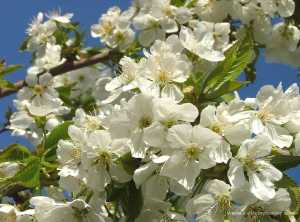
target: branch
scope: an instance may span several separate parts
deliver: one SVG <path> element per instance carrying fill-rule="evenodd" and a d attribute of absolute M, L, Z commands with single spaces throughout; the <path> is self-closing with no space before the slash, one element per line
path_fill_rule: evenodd
<path fill-rule="evenodd" d="M 76 70 L 85 67 L 99 63 L 107 60 L 111 58 L 115 51 L 107 49 L 104 49 L 101 53 L 94 55 L 88 58 L 86 58 L 76 61 L 68 61 L 49 70 L 49 74 L 50 73 L 54 76 L 60 75 L 70 71 Z M 0 98 L 8 96 L 15 93 L 26 85 L 26 83 L 24 80 L 20 80 L 15 83 L 15 85 L 16 89 L 1 89 L 0 87 Z"/>

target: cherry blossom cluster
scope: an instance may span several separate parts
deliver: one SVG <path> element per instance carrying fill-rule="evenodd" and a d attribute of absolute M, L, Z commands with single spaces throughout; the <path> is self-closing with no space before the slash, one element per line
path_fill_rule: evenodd
<path fill-rule="evenodd" d="M 139 43 L 143 46 L 149 46 L 157 39 L 163 40 L 168 36 L 172 34 L 178 34 L 185 48 L 202 58 L 211 62 L 219 61 L 224 59 L 224 52 L 229 46 L 229 41 L 230 37 L 239 33 L 240 28 L 245 27 L 252 27 L 254 37 L 258 44 L 262 46 L 266 49 L 266 57 L 268 61 L 283 63 L 298 67 L 300 49 L 298 44 L 300 39 L 300 29 L 287 19 L 293 15 L 295 8 L 295 2 L 292 0 L 224 0 L 197 0 L 185 1 L 185 4 L 178 6 L 173 5 L 171 0 L 136 0 L 130 8 L 123 12 L 117 7 L 113 7 L 99 19 L 99 23 L 92 26 L 92 37 L 100 37 L 102 42 L 111 47 L 118 47 L 122 50 L 126 49 L 135 40 L 134 35 L 136 31 Z"/>

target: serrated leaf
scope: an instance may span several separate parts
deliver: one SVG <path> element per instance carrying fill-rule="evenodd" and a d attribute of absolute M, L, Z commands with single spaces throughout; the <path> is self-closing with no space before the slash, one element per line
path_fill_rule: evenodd
<path fill-rule="evenodd" d="M 220 88 L 224 84 L 229 81 L 235 80 L 253 60 L 255 57 L 255 55 L 252 38 L 250 34 L 247 34 L 245 38 L 239 41 L 232 46 L 225 54 L 226 57 L 224 61 L 220 62 L 214 70 L 210 73 L 205 81 L 205 88 L 204 93 L 215 88 Z"/>
<path fill-rule="evenodd" d="M 22 65 L 18 64 L 14 65 L 10 65 L 5 67 L 1 69 L 0 70 L 0 78 L 2 78 L 6 75 L 12 73 L 21 68 L 22 68 Z"/>
<path fill-rule="evenodd" d="M 215 89 L 208 93 L 205 97 L 206 99 L 210 100 L 218 98 L 226 94 L 232 93 L 233 92 L 247 85 L 250 82 L 244 82 L 233 80 L 234 81 L 230 81 L 226 82 L 218 88 Z"/>
<path fill-rule="evenodd" d="M 40 159 L 36 157 L 34 157 L 29 163 L 12 178 L 11 177 L 10 181 L 21 184 L 22 185 L 29 188 L 34 188 L 39 186 L 40 184 L 40 169 L 41 165 L 40 163 Z"/>
<path fill-rule="evenodd" d="M 19 144 L 12 144 L 0 152 L 0 162 L 15 161 L 20 161 L 25 160 L 31 157 L 32 155 L 28 148 Z"/>
<path fill-rule="evenodd" d="M 51 148 L 56 147 L 59 140 L 63 139 L 67 139 L 69 138 L 68 131 L 69 126 L 72 124 L 72 121 L 67 121 L 55 127 L 47 137 L 44 144 L 44 149 L 47 150 Z"/>
<path fill-rule="evenodd" d="M 16 86 L 12 83 L 6 80 L 2 79 L 0 79 L 0 88 L 5 89 L 10 89 L 15 90 L 16 88 Z"/>
<path fill-rule="evenodd" d="M 281 155 L 277 155 L 273 157 L 272 156 L 271 162 L 276 168 L 282 171 L 283 171 L 296 167 L 300 164 L 300 156 L 295 156 Z"/>

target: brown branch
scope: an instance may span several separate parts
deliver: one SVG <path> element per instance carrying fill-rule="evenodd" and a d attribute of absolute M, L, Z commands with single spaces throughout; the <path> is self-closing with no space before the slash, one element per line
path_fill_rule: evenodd
<path fill-rule="evenodd" d="M 108 49 L 104 49 L 101 53 L 91 56 L 92 57 L 82 59 L 77 61 L 68 61 L 49 70 L 49 74 L 50 73 L 54 76 L 60 75 L 67 72 L 79 69 L 85 67 L 89 66 L 102 62 L 106 61 L 111 58 L 114 52 L 114 51 Z M 15 85 L 16 89 L 1 89 L 0 87 L 0 98 L 8 96 L 15 93 L 26 85 L 25 81 L 24 80 L 20 80 L 15 83 Z"/>

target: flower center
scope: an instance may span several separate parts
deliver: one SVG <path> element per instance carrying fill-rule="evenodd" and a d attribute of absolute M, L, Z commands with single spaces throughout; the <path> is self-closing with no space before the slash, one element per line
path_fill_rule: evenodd
<path fill-rule="evenodd" d="M 166 16 L 171 18 L 174 17 L 173 11 L 171 7 L 170 6 L 166 6 L 163 10 L 163 11 Z"/>
<path fill-rule="evenodd" d="M 164 85 L 169 82 L 170 78 L 170 74 L 166 71 L 163 70 L 159 71 L 158 78 L 159 83 L 163 85 Z"/>
<path fill-rule="evenodd" d="M 231 207 L 231 201 L 229 196 L 227 195 L 220 195 L 218 196 L 217 197 L 218 207 L 223 211 L 224 215 L 228 215 L 228 212 Z"/>
<path fill-rule="evenodd" d="M 281 33 L 282 37 L 283 37 L 287 40 L 289 40 L 293 39 L 294 34 L 293 29 L 292 31 L 288 25 L 284 25 L 279 31 Z"/>
<path fill-rule="evenodd" d="M 79 75 L 78 80 L 80 81 L 84 81 L 85 80 L 85 76 L 83 75 Z"/>
<path fill-rule="evenodd" d="M 268 111 L 263 109 L 264 110 L 262 110 L 257 113 L 257 117 L 263 121 L 264 122 L 271 120 L 273 116 L 273 114 Z"/>
<path fill-rule="evenodd" d="M 81 149 L 77 148 L 73 148 L 75 149 L 72 149 L 71 153 L 71 157 L 76 160 L 80 160 L 81 158 Z"/>
<path fill-rule="evenodd" d="M 111 34 L 113 30 L 113 24 L 112 26 L 111 22 L 103 22 L 101 28 L 101 32 L 105 34 Z"/>
<path fill-rule="evenodd" d="M 43 89 L 45 88 L 41 85 L 38 84 L 34 86 L 33 90 L 35 94 L 40 96 L 41 95 L 42 95 L 45 89 Z"/>
<path fill-rule="evenodd" d="M 93 131 L 101 128 L 101 126 L 100 122 L 97 117 L 91 116 L 87 116 L 86 123 L 86 127 L 91 131 Z"/>
<path fill-rule="evenodd" d="M 187 159 L 192 160 L 197 160 L 199 155 L 203 150 L 204 149 L 198 146 L 200 145 L 196 144 L 193 143 L 189 145 L 188 146 L 185 151 L 185 156 L 186 154 Z"/>
<path fill-rule="evenodd" d="M 249 170 L 256 171 L 259 169 L 259 168 L 258 164 L 256 164 L 255 160 L 252 159 L 248 157 L 244 158 L 241 160 L 241 161 L 245 167 L 249 169 Z"/>
<path fill-rule="evenodd" d="M 212 131 L 213 131 L 218 134 L 221 134 L 222 130 L 222 129 L 219 125 L 215 124 L 210 127 Z"/>
<path fill-rule="evenodd" d="M 110 153 L 106 151 L 103 151 L 103 148 L 102 150 L 98 152 L 98 157 L 97 155 L 96 163 L 102 165 L 100 166 L 105 166 L 105 167 L 109 166 L 112 160 L 112 157 Z"/>
<path fill-rule="evenodd" d="M 174 125 L 175 125 L 177 121 L 173 119 L 169 119 L 162 122 L 162 123 L 165 127 L 170 128 Z"/>
<path fill-rule="evenodd" d="M 139 121 L 139 128 L 144 129 L 142 128 L 146 128 L 150 126 L 152 122 L 152 118 L 148 116 L 146 116 L 142 117 Z"/>
<path fill-rule="evenodd" d="M 121 32 L 117 32 L 115 36 L 117 42 L 120 43 L 118 42 L 123 42 L 125 38 L 124 34 Z"/>
<path fill-rule="evenodd" d="M 245 212 L 245 215 L 249 217 L 250 218 L 252 219 L 249 221 L 257 222 L 261 221 L 260 220 L 264 215 L 264 211 L 263 207 L 259 206 L 252 205 L 248 206 Z"/>

